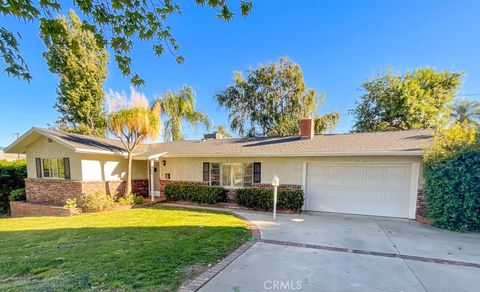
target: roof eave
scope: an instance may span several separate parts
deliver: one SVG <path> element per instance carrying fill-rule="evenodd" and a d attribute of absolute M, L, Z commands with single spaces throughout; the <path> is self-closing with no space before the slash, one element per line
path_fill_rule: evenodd
<path fill-rule="evenodd" d="M 340 156 L 423 156 L 424 150 L 414 150 L 410 151 L 406 150 L 404 151 L 380 151 L 358 152 L 319 152 L 285 153 L 243 153 L 205 154 L 169 154 L 168 152 L 162 157 L 170 158 L 193 157 L 317 157 Z"/>

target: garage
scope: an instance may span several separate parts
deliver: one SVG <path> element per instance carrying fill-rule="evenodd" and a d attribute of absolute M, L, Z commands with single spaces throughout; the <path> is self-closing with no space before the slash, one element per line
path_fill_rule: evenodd
<path fill-rule="evenodd" d="M 305 191 L 306 195 L 305 206 L 306 211 L 318 211 L 383 216 L 407 218 L 414 218 L 416 194 L 413 190 L 417 189 L 418 174 L 414 163 L 391 163 L 387 164 L 379 163 L 306 163 Z"/>

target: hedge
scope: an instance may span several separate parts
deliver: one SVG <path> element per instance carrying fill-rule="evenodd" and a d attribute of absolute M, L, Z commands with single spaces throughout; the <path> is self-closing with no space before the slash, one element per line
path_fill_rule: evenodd
<path fill-rule="evenodd" d="M 425 201 L 427 208 L 426 215 L 432 219 L 434 225 L 451 230 L 462 231 L 480 231 L 480 149 L 477 148 L 464 151 L 453 156 L 442 159 L 427 161 L 424 168 L 425 186 Z"/>
<path fill-rule="evenodd" d="M 257 209 L 268 211 L 273 209 L 273 190 L 267 189 L 244 188 L 236 190 L 236 195 L 235 200 L 238 205 L 247 207 Z M 303 205 L 304 201 L 304 195 L 302 190 L 278 190 L 277 199 L 277 208 L 281 209 L 285 209 L 295 211 L 299 211 Z"/>
<path fill-rule="evenodd" d="M 25 187 L 24 179 L 27 177 L 26 162 L 25 160 L 19 160 L 10 162 L 5 160 L 0 160 L 0 213 L 6 213 L 9 209 L 9 196 L 12 191 L 21 188 Z"/>
<path fill-rule="evenodd" d="M 190 184 L 168 184 L 165 188 L 165 195 L 167 199 L 173 201 L 190 201 L 197 202 L 201 203 L 214 204 L 218 202 L 225 202 L 227 198 L 227 191 L 221 187 L 200 185 Z"/>

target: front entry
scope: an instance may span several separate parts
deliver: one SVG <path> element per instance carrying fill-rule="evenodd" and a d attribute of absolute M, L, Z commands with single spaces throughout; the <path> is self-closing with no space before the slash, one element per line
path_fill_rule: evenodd
<path fill-rule="evenodd" d="M 160 171 L 160 165 L 159 161 L 155 161 L 154 166 L 154 196 L 160 196 L 160 175 L 159 177 Z"/>

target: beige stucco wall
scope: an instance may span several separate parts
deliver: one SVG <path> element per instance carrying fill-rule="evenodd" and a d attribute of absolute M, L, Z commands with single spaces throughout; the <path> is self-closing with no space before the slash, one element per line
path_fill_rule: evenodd
<path fill-rule="evenodd" d="M 28 178 L 36 178 L 36 171 L 35 158 L 62 158 L 66 157 L 70 158 L 71 180 L 96 181 L 116 181 L 126 178 L 127 160 L 123 157 L 115 155 L 83 154 L 77 153 L 63 145 L 54 141 L 48 142 L 47 137 L 41 137 L 26 148 L 27 162 L 27 172 Z M 132 179 L 147 179 L 147 161 L 134 160 L 132 163 Z"/>
<path fill-rule="evenodd" d="M 296 184 L 301 185 L 303 178 L 303 166 L 305 162 L 310 163 L 355 162 L 385 163 L 390 162 L 415 163 L 413 162 L 421 163 L 421 157 L 415 156 L 371 156 L 369 157 L 273 157 L 251 158 L 159 158 L 166 161 L 166 166 L 160 165 L 160 170 L 161 178 L 165 179 L 165 173 L 170 173 L 171 180 L 202 181 L 203 177 L 202 171 L 203 162 L 228 163 L 237 163 L 258 162 L 262 162 L 261 177 L 262 183 L 270 183 L 274 175 L 278 176 L 282 184 Z M 420 178 L 421 183 L 424 180 Z"/>
<path fill-rule="evenodd" d="M 81 158 L 82 180 L 87 181 L 113 181 L 126 179 L 127 164 L 128 160 L 123 157 L 115 155 L 111 155 L 85 154 L 81 154 Z M 147 179 L 148 177 L 147 161 L 143 160 L 134 160 L 132 163 L 132 179 Z"/>
<path fill-rule="evenodd" d="M 80 158 L 78 153 L 76 153 L 72 150 L 54 141 L 50 142 L 49 143 L 48 138 L 42 136 L 34 142 L 27 147 L 25 152 L 27 157 L 27 172 L 28 178 L 36 178 L 36 171 L 35 158 L 63 158 L 67 157 L 70 158 L 70 162 L 71 180 L 82 180 L 82 171 Z"/>

